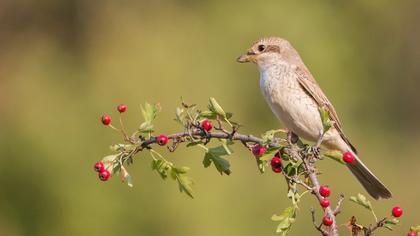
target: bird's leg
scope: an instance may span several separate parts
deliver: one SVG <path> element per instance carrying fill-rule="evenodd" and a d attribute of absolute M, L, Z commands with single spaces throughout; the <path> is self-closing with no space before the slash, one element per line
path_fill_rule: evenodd
<path fill-rule="evenodd" d="M 287 134 L 287 142 L 291 145 L 296 144 L 299 138 L 296 134 L 291 131 L 288 131 Z"/>

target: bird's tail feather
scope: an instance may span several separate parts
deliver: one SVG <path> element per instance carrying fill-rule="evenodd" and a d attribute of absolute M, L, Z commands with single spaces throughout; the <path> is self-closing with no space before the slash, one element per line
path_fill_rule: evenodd
<path fill-rule="evenodd" d="M 376 199 L 381 199 L 379 198 L 387 199 L 392 197 L 391 193 L 383 183 L 375 176 L 357 156 L 353 151 L 353 155 L 357 158 L 352 162 L 353 163 L 347 164 L 347 166 L 353 174 L 372 197 Z"/>

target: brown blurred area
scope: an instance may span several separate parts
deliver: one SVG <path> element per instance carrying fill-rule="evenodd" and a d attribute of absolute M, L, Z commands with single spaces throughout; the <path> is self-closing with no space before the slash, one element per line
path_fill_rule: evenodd
<path fill-rule="evenodd" d="M 157 149 L 176 164 L 190 166 L 195 183 L 196 199 L 192 200 L 179 193 L 176 184 L 170 181 L 163 182 L 149 167 L 149 157 L 143 153 L 129 169 L 134 178 L 134 188 L 130 189 L 116 178 L 106 183 L 99 182 L 92 169 L 93 162 L 110 153 L 108 146 L 121 141 L 119 135 L 101 125 L 98 117 L 107 112 L 117 120 L 116 104 L 124 103 L 129 106 L 124 118 L 128 127 L 134 130 L 141 121 L 139 105 L 145 102 L 160 102 L 163 109 L 156 123 L 157 132 L 174 132 L 180 129 L 173 120 L 174 111 L 182 95 L 185 100 L 205 107 L 208 97 L 216 97 L 226 110 L 234 112 L 234 119 L 243 123 L 242 132 L 257 134 L 281 126 L 263 101 L 258 85 L 258 74 L 254 65 L 238 65 L 234 59 L 259 37 L 273 35 L 286 38 L 296 47 L 339 113 L 346 132 L 358 148 L 362 158 L 391 189 L 395 197 L 387 201 L 372 202 L 378 216 L 389 215 L 391 207 L 398 204 L 406 210 L 401 224 L 394 232 L 380 231 L 379 235 L 401 235 L 408 231 L 408 226 L 420 224 L 418 217 L 420 190 L 417 185 L 420 175 L 420 159 L 417 148 L 420 144 L 420 99 L 418 91 L 420 87 L 420 3 L 414 0 L 398 1 L 291 1 L 183 1 L 179 0 L 155 1 L 91 1 L 71 0 L 65 1 L 1 0 L 0 8 L 0 235 L 182 235 L 274 235 L 276 224 L 270 221 L 271 214 L 279 213 L 290 204 L 282 178 L 272 173 L 259 174 L 252 156 L 239 145 L 235 145 L 235 154 L 230 158 L 233 174 L 228 177 L 219 175 L 215 170 L 202 168 L 202 150 L 180 148 L 174 155 L 161 148 Z M 336 198 L 341 191 L 347 196 L 365 192 L 347 170 L 326 159 L 319 166 L 325 171 L 320 180 L 330 185 Z M 309 207 L 317 204 L 312 198 L 303 199 L 297 221 L 290 235 L 316 235 L 310 220 Z M 354 214 L 360 223 L 367 224 L 374 220 L 368 212 L 346 201 L 339 219 L 343 224 Z M 346 227 L 340 227 L 341 234 L 346 235 Z"/>

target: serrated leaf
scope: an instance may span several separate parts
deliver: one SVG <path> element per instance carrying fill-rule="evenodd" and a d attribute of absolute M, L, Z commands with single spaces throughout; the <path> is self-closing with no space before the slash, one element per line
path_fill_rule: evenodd
<path fill-rule="evenodd" d="M 221 145 L 222 146 L 213 147 L 208 149 L 208 151 L 214 154 L 214 155 L 221 156 L 230 155 L 230 153 L 232 153 L 227 146 Z"/>
<path fill-rule="evenodd" d="M 283 235 L 286 235 L 291 229 L 292 225 L 295 221 L 296 213 L 296 208 L 294 207 L 289 207 L 285 209 L 281 215 L 274 215 L 270 218 L 274 221 L 279 222 L 276 232 L 279 233 L 283 233 Z"/>
<path fill-rule="evenodd" d="M 154 104 L 152 105 L 146 102 L 144 106 L 145 107 L 141 106 L 141 111 L 144 121 L 139 127 L 139 132 L 143 133 L 152 132 L 153 130 L 153 125 L 152 123 L 160 109 L 158 105 Z"/>
<path fill-rule="evenodd" d="M 189 197 L 194 198 L 193 194 L 193 190 L 192 188 L 193 182 L 191 178 L 189 177 L 184 173 L 179 172 L 180 169 L 184 169 L 184 170 L 188 167 L 184 167 L 180 168 L 173 168 L 171 172 L 171 175 L 175 176 L 176 181 L 177 180 L 179 187 L 180 192 L 185 192 Z"/>
<path fill-rule="evenodd" d="M 200 117 L 209 119 L 214 120 L 217 118 L 217 113 L 210 111 L 206 110 L 208 111 L 201 111 L 200 113 Z M 226 118 L 229 119 L 233 116 L 233 113 L 228 112 L 224 112 L 226 113 Z"/>
<path fill-rule="evenodd" d="M 228 161 L 221 156 L 228 155 L 228 153 L 224 147 L 222 146 L 217 146 L 219 147 L 209 148 L 204 157 L 203 162 L 204 167 L 208 167 L 213 163 L 216 168 L 221 174 L 224 173 L 229 173 L 229 169 L 230 165 L 229 161 Z"/>
<path fill-rule="evenodd" d="M 143 116 L 145 122 L 151 123 L 156 117 L 158 112 L 159 112 L 159 106 L 155 104 L 152 105 L 146 102 L 144 106 L 145 107 L 141 106 L 142 117 Z"/>
<path fill-rule="evenodd" d="M 152 162 L 152 170 L 156 170 L 159 175 L 160 175 L 162 179 L 166 179 L 168 175 L 168 170 L 169 172 L 172 168 L 172 167 L 171 163 L 165 161 L 160 159 L 153 159 Z"/>
<path fill-rule="evenodd" d="M 362 206 L 371 211 L 373 211 L 371 203 L 367 199 L 365 196 L 359 193 L 357 196 L 358 197 L 352 196 L 351 195 L 350 200 Z"/>
<path fill-rule="evenodd" d="M 211 97 L 209 99 L 209 110 L 224 118 L 227 118 L 226 113 L 223 109 L 218 103 L 215 98 Z"/>

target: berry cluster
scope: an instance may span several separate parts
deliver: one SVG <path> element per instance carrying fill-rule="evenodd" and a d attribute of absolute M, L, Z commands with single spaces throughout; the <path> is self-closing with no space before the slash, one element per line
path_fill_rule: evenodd
<path fill-rule="evenodd" d="M 112 119 L 111 118 L 109 115 L 103 115 L 101 118 L 101 122 L 105 125 L 107 126 L 111 124 Z M 123 113 L 127 110 L 127 106 L 125 104 L 121 104 L 117 106 L 117 108 L 118 112 Z"/>
<path fill-rule="evenodd" d="M 99 173 L 98 175 L 101 181 L 106 181 L 110 178 L 111 174 L 105 167 L 103 162 L 101 161 L 97 161 L 94 166 L 94 170 Z"/>
<path fill-rule="evenodd" d="M 272 158 L 270 163 L 272 168 L 272 171 L 276 173 L 281 173 L 283 168 L 282 163 L 281 155 L 281 151 L 277 152 L 276 152 L 274 156 Z M 262 145 L 261 144 L 257 144 L 252 147 L 252 153 L 258 158 L 262 157 L 265 153 L 266 152 L 266 148 Z"/>
<path fill-rule="evenodd" d="M 323 198 L 324 199 L 320 200 L 320 205 L 324 208 L 326 208 L 330 206 L 330 200 L 328 199 L 329 195 L 330 197 L 331 191 L 329 187 L 325 185 L 319 187 L 319 193 Z M 332 225 L 333 221 L 327 214 L 326 216 L 324 216 L 322 221 L 324 225 L 328 226 Z"/>

